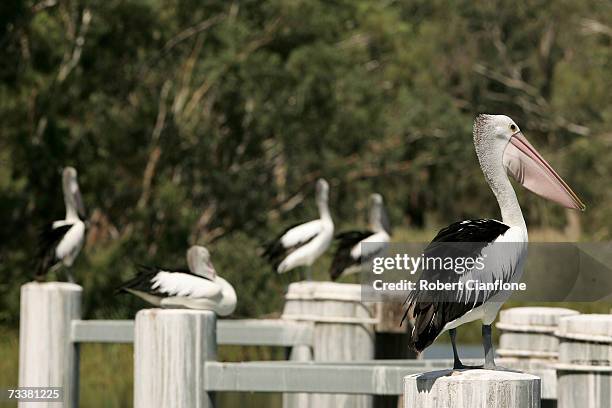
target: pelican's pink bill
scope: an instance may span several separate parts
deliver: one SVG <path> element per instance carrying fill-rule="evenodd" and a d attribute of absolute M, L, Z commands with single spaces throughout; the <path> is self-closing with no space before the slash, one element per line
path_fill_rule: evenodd
<path fill-rule="evenodd" d="M 565 207 L 573 209 L 584 210 L 586 206 L 564 181 L 528 141 L 521 132 L 517 132 L 511 137 L 510 141 L 504 151 L 503 158 L 503 163 L 508 172 L 521 184 L 526 188 L 534 193 L 557 203 Z"/>

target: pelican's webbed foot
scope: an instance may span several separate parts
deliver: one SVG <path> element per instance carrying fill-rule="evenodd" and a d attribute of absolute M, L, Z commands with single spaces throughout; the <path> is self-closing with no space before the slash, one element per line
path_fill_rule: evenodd
<path fill-rule="evenodd" d="M 459 360 L 455 360 L 453 368 L 453 370 L 472 369 L 482 369 L 483 367 L 483 365 L 465 365 Z"/>

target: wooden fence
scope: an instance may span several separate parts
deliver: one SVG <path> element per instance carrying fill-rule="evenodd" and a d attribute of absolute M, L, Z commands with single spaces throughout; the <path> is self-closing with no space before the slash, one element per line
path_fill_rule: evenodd
<path fill-rule="evenodd" d="M 377 360 L 346 362 L 284 361 L 225 363 L 216 360 L 217 345 L 296 347 L 314 347 L 314 322 L 302 321 L 256 319 L 238 320 L 217 320 L 212 312 L 181 310 L 147 309 L 139 312 L 135 320 L 80 320 L 80 287 L 72 284 L 33 284 L 25 284 L 22 290 L 20 334 L 20 386 L 60 386 L 64 388 L 64 407 L 78 407 L 78 344 L 87 342 L 134 343 L 135 363 L 135 408 L 162 406 L 207 408 L 213 405 L 215 392 L 235 391 L 243 392 L 314 393 L 339 394 L 400 395 L 404 394 L 404 381 L 407 376 L 452 366 L 452 360 Z M 550 402 L 556 399 L 556 386 L 547 379 L 542 385 L 542 397 Z M 523 363 L 519 368 L 540 377 L 553 366 L 541 365 L 527 365 Z M 39 408 L 58 405 L 22 402 L 19 407 L 33 406 Z"/>

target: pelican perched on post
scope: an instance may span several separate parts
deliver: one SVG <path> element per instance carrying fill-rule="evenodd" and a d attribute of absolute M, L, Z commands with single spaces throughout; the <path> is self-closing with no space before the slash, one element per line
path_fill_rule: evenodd
<path fill-rule="evenodd" d="M 311 280 L 311 266 L 329 247 L 333 237 L 334 225 L 330 213 L 328 204 L 329 192 L 329 184 L 323 179 L 319 179 L 316 184 L 316 201 L 319 212 L 320 218 L 306 223 L 291 227 L 279 235 L 275 240 L 268 244 L 263 254 L 272 264 L 275 271 L 279 273 L 287 272 L 297 267 L 304 266 L 308 267 L 307 279 Z"/>
<path fill-rule="evenodd" d="M 36 272 L 36 280 L 42 281 L 49 270 L 53 270 L 63 265 L 69 269 L 82 248 L 85 236 L 85 212 L 77 179 L 77 171 L 71 167 L 65 167 L 62 173 L 62 183 L 66 214 L 64 220 L 54 221 L 42 230 L 40 238 L 40 244 L 38 258 L 38 264 Z M 73 278 L 67 269 L 66 273 L 69 281 L 73 282 Z"/>
<path fill-rule="evenodd" d="M 137 276 L 120 287 L 117 291 L 131 293 L 156 306 L 167 308 L 185 308 L 214 311 L 221 316 L 227 316 L 235 310 L 237 299 L 235 291 L 231 284 L 217 275 L 216 271 L 210 260 L 210 253 L 204 246 L 192 246 L 187 252 L 187 259 L 188 269 L 182 268 L 164 268 L 141 266 Z"/>
<path fill-rule="evenodd" d="M 380 194 L 371 194 L 370 199 L 371 205 L 369 219 L 369 224 L 370 230 L 360 231 L 355 230 L 339 233 L 335 238 L 338 242 L 338 248 L 335 254 L 329 271 L 331 279 L 335 281 L 343 274 L 357 273 L 362 270 L 362 265 L 370 260 L 384 251 L 390 240 L 391 229 L 388 217 L 384 207 L 383 199 Z"/>
<path fill-rule="evenodd" d="M 464 283 L 463 289 L 441 297 L 418 289 L 410 292 L 407 299 L 408 308 L 405 319 L 412 308 L 415 322 L 411 337 L 415 349 L 420 352 L 430 345 L 442 332 L 448 330 L 452 343 L 455 369 L 466 368 L 459 358 L 455 342 L 456 327 L 471 321 L 482 320 L 482 332 L 485 357 L 484 369 L 496 369 L 491 334 L 491 326 L 501 306 L 511 294 L 508 290 L 470 290 L 466 284 L 470 279 L 482 282 L 518 282 L 521 277 L 527 252 L 528 235 L 525 221 L 508 175 L 512 175 L 521 185 L 533 192 L 568 208 L 584 210 L 586 206 L 528 141 L 512 119 L 503 115 L 483 115 L 476 116 L 473 133 L 476 153 L 487 183 L 493 192 L 500 208 L 502 220 L 485 219 L 469 220 L 455 223 L 441 230 L 425 250 L 424 257 L 431 258 L 478 256 L 486 257 L 495 253 L 484 269 L 471 268 L 463 273 L 441 268 L 424 268 L 420 279 L 430 282 Z M 456 243 L 470 243 L 463 246 Z"/>

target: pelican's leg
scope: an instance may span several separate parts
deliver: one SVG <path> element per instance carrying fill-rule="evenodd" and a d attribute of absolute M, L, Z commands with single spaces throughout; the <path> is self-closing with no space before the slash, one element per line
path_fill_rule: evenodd
<path fill-rule="evenodd" d="M 453 369 L 471 369 L 482 368 L 482 366 L 467 366 L 462 363 L 459 357 L 456 345 L 456 328 L 452 328 L 454 329 L 449 329 L 449 334 L 451 339 L 452 349 L 453 347 L 454 364 Z"/>
<path fill-rule="evenodd" d="M 72 271 L 70 267 L 65 267 L 65 272 L 67 280 L 70 283 L 75 283 L 74 277 L 72 273 Z"/>
<path fill-rule="evenodd" d="M 314 280 L 312 278 L 312 266 L 310 265 L 308 265 L 306 271 L 306 280 L 310 281 Z"/>
<path fill-rule="evenodd" d="M 484 347 L 485 358 L 484 369 L 495 369 L 496 365 L 494 359 L 494 350 L 492 342 L 492 330 L 491 325 L 483 325 L 482 328 L 483 347 Z"/>
<path fill-rule="evenodd" d="M 454 364 L 453 369 L 459 369 L 464 368 L 464 366 L 460 360 L 457 349 L 456 344 L 456 329 L 454 328 L 449 330 L 449 334 L 451 341 L 453 352 L 454 360 Z"/>
<path fill-rule="evenodd" d="M 60 263 L 55 266 L 55 267 L 50 270 L 52 270 L 56 272 L 57 279 L 61 279 L 60 278 L 63 274 L 67 282 L 71 283 L 75 283 L 75 282 L 74 278 L 71 272 L 71 267 L 69 267 L 60 262 Z"/>
<path fill-rule="evenodd" d="M 482 328 L 483 345 L 485 354 L 485 362 L 483 368 L 489 370 L 504 371 L 508 371 L 519 372 L 517 371 L 500 366 L 496 365 L 494 358 L 494 350 L 492 342 L 492 329 L 491 325 L 483 325 Z"/>

